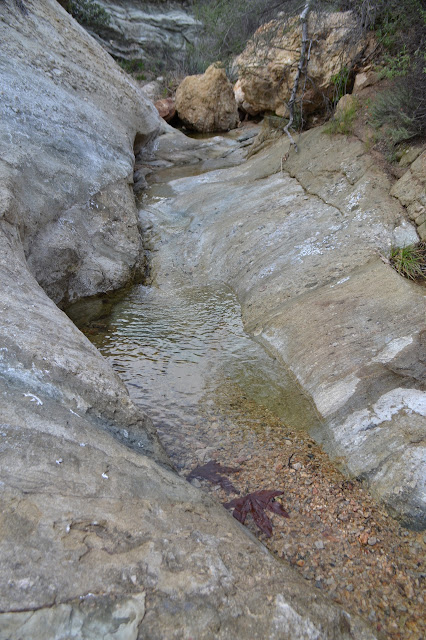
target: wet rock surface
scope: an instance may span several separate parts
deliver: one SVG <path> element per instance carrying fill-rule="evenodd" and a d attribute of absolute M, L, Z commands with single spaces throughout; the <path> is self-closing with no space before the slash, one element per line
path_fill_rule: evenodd
<path fill-rule="evenodd" d="M 376 630 L 393 639 L 421 639 L 425 633 L 423 612 L 424 606 L 423 579 L 425 568 L 425 534 L 407 531 L 376 502 L 359 480 L 349 480 L 339 471 L 326 454 L 307 434 L 293 428 L 241 392 L 237 385 L 225 385 L 213 404 L 207 407 L 195 430 L 182 428 L 187 448 L 180 473 L 185 476 L 192 469 L 210 459 L 238 468 L 240 472 L 227 476 L 241 495 L 264 489 L 279 490 L 285 492 L 278 500 L 289 513 L 289 520 L 269 513 L 273 523 L 272 537 L 268 538 L 260 532 L 250 516 L 245 524 L 274 554 L 290 563 L 306 581 L 352 612 L 365 616 Z M 203 480 L 199 482 L 204 490 L 223 503 L 238 495 L 225 493 L 219 485 Z M 167 450 L 176 450 L 175 442 L 164 433 L 162 440 Z M 206 447 L 201 450 L 195 441 L 205 440 Z"/>
<path fill-rule="evenodd" d="M 245 327 L 286 364 L 313 399 L 324 423 L 312 433 L 332 456 L 344 459 L 347 473 L 367 479 L 375 496 L 383 501 L 413 527 L 424 527 L 425 439 L 425 400 L 422 369 L 423 356 L 424 299 L 422 287 L 403 279 L 379 258 L 395 245 L 417 241 L 416 229 L 405 220 L 404 210 L 390 194 L 390 182 L 356 140 L 329 137 L 319 128 L 301 135 L 301 152 L 287 155 L 288 141 L 279 141 L 238 168 L 214 171 L 198 177 L 172 180 L 158 201 L 145 208 L 143 215 L 154 224 L 156 219 L 179 220 L 179 226 L 164 238 L 153 258 L 153 271 L 160 285 L 180 278 L 182 269 L 195 282 L 227 282 L 236 292 L 242 306 Z M 279 170 L 282 156 L 287 157 L 282 174 Z"/>
<path fill-rule="evenodd" d="M 306 582 L 344 606 L 351 613 L 366 616 L 375 631 L 395 640 L 420 640 L 424 635 L 424 596 L 423 592 L 425 544 L 424 533 L 405 530 L 371 495 L 361 477 L 349 479 L 339 469 L 345 470 L 345 458 L 332 460 L 302 428 L 310 427 L 315 434 L 322 425 L 312 407 L 302 411 L 296 388 L 285 386 L 288 373 L 275 361 L 276 376 L 272 378 L 258 352 L 246 337 L 244 343 L 232 310 L 234 306 L 232 293 L 221 285 L 193 287 L 191 271 L 173 257 L 173 264 L 165 262 L 169 237 L 180 233 L 188 222 L 177 208 L 175 215 L 164 216 L 164 198 L 171 198 L 172 189 L 155 182 L 151 188 L 152 200 L 144 199 L 143 216 L 149 214 L 155 249 L 161 248 L 161 262 L 155 261 L 153 287 L 136 287 L 117 304 L 110 316 L 86 325 L 87 334 L 125 380 L 132 398 L 152 416 L 163 444 L 181 475 L 222 503 L 264 490 L 283 492 L 277 499 L 290 516 L 288 520 L 266 511 L 272 522 L 272 534 L 269 538 L 259 530 L 249 513 L 245 524 L 274 554 L 290 563 Z M 424 371 L 420 345 L 415 339 L 410 349 L 403 349 L 391 363 L 392 370 L 421 381 Z M 158 402 L 141 384 L 145 378 L 162 402 Z M 156 175 L 156 180 L 173 178 L 173 170 L 169 169 Z M 256 374 L 266 386 L 263 395 L 259 390 Z M 208 185 L 209 175 L 203 174 L 199 179 Z"/>

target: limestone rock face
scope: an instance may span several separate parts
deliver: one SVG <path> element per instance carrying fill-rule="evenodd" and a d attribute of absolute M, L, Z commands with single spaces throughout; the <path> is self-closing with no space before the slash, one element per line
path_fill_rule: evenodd
<path fill-rule="evenodd" d="M 158 61 L 162 56 L 166 55 L 175 59 L 184 54 L 187 43 L 195 43 L 199 24 L 185 2 L 141 2 L 137 0 L 99 0 L 98 4 L 102 6 L 110 15 L 110 21 L 107 28 L 103 29 L 101 35 L 91 32 L 107 51 L 118 58 L 146 60 L 148 58 L 154 58 Z"/>
<path fill-rule="evenodd" d="M 239 120 L 238 111 L 232 87 L 223 68 L 213 64 L 201 75 L 187 76 L 176 90 L 176 107 L 179 117 L 188 128 L 201 132 L 227 131 L 237 127 Z"/>
<path fill-rule="evenodd" d="M 223 509 L 173 472 L 148 419 L 130 400 L 125 387 L 96 350 L 46 294 L 34 276 L 57 301 L 88 294 L 121 283 L 138 257 L 139 244 L 134 203 L 130 199 L 134 139 L 140 148 L 156 135 L 161 120 L 106 54 L 54 0 L 25 0 L 26 13 L 21 13 L 17 3 L 0 3 L 1 72 L 0 257 L 0 401 L 0 638 L 10 640 L 92 640 L 100 638 L 131 640 L 196 637 L 201 640 L 313 638 L 375 638 L 363 622 L 309 590 L 290 568 L 278 562 Z"/>
<path fill-rule="evenodd" d="M 143 259 L 135 204 L 132 190 L 134 155 L 133 145 L 136 135 L 146 149 L 159 131 L 161 121 L 156 110 L 96 42 L 61 7 L 53 13 L 52 2 L 26 2 L 27 16 L 2 4 L 0 27 L 3 49 L 0 71 L 2 76 L 2 94 L 0 104 L 0 137 L 2 148 L 0 163 L 2 224 L 18 224 L 25 255 L 32 273 L 56 303 L 62 303 L 125 285 L 141 266 Z"/>
<path fill-rule="evenodd" d="M 226 282 L 236 292 L 241 303 L 245 328 L 285 363 L 312 398 L 323 422 L 312 434 L 351 476 L 368 479 L 373 493 L 406 522 L 419 529 L 426 526 L 425 486 L 426 482 L 425 303 L 423 287 L 404 279 L 379 257 L 389 255 L 390 248 L 419 241 L 415 227 L 406 220 L 404 207 L 390 193 L 391 183 L 359 141 L 341 136 L 330 136 L 320 127 L 302 134 L 298 140 L 299 152 L 289 151 L 289 143 L 284 137 L 240 166 L 169 183 L 168 199 L 155 205 L 161 220 L 178 214 L 182 232 L 171 235 L 154 256 L 153 272 L 166 273 L 165 283 L 173 287 L 172 273 L 178 279 L 183 269 L 199 283 Z M 417 178 L 421 157 L 410 170 Z M 417 185 L 409 200 L 418 196 Z M 281 161 L 289 153 L 280 173 Z"/>
<path fill-rule="evenodd" d="M 286 115 L 286 106 L 291 94 L 298 63 L 301 45 L 301 27 L 298 19 L 294 19 L 287 25 L 276 20 L 260 27 L 241 55 L 235 61 L 239 79 L 235 87 L 235 94 L 239 107 L 252 115 L 264 112 L 273 112 L 280 116 Z M 308 34 L 312 39 L 312 45 L 306 87 L 304 95 L 304 106 L 306 114 L 315 111 L 323 105 L 325 96 L 331 99 L 333 92 L 332 78 L 361 54 L 367 47 L 369 41 L 358 38 L 355 43 L 349 36 L 354 21 L 351 12 L 331 13 L 322 16 L 312 13 L 309 18 Z"/>

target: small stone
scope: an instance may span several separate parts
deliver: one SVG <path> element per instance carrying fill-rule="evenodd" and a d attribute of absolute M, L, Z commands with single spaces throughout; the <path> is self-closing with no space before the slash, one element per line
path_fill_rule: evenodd
<path fill-rule="evenodd" d="M 347 584 L 349 585 L 345 585 L 347 586 L 345 587 L 348 592 L 352 592 L 354 589 L 353 585 L 351 584 Z"/>
<path fill-rule="evenodd" d="M 316 548 L 319 550 L 325 549 L 324 548 L 324 542 L 321 540 L 319 540 L 314 543 Z"/>
<path fill-rule="evenodd" d="M 368 545 L 373 546 L 377 543 L 377 538 L 374 536 L 370 536 L 368 539 Z"/>
<path fill-rule="evenodd" d="M 296 462 L 296 463 L 292 465 L 293 469 L 297 470 L 297 471 L 301 469 L 302 468 L 302 464 L 300 462 Z"/>
<path fill-rule="evenodd" d="M 199 488 L 201 487 L 201 483 L 200 482 L 197 478 L 193 478 L 190 483 L 193 486 L 197 488 Z"/>
<path fill-rule="evenodd" d="M 369 538 L 367 533 L 365 532 L 364 532 L 358 537 L 359 541 L 362 545 L 366 545 L 368 541 Z"/>

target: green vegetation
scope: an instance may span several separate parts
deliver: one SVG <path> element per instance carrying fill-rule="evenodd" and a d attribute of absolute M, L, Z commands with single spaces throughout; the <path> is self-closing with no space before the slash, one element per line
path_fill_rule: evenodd
<path fill-rule="evenodd" d="M 81 24 L 86 27 L 90 28 L 95 31 L 100 31 L 110 23 L 110 16 L 107 11 L 93 0 L 66 0 L 64 4 L 65 9 Z"/>
<path fill-rule="evenodd" d="M 404 76 L 409 72 L 411 57 L 407 51 L 405 44 L 401 50 L 394 55 L 386 53 L 383 56 L 381 65 L 379 65 L 379 74 L 381 78 L 385 78 L 392 79 L 400 76 Z"/>
<path fill-rule="evenodd" d="M 138 80 L 145 80 L 146 76 L 144 72 L 145 68 L 145 64 L 143 60 L 137 59 L 129 60 L 123 59 L 117 61 L 121 68 L 125 71 L 130 74 L 134 74 L 135 78 Z"/>
<path fill-rule="evenodd" d="M 339 134 L 350 135 L 353 133 L 354 122 L 357 114 L 358 106 L 356 99 L 352 99 L 350 103 L 344 108 L 338 111 L 325 127 L 324 131 L 331 135 Z"/>
<path fill-rule="evenodd" d="M 392 247 L 391 249 L 389 261 L 392 266 L 399 274 L 412 280 L 426 280 L 426 243 L 421 242 L 416 245 L 412 245 L 404 247 Z"/>
<path fill-rule="evenodd" d="M 358 22 L 363 30 L 373 30 L 378 43 L 378 48 L 375 55 L 376 67 L 381 77 L 393 82 L 388 89 L 376 97 L 370 108 L 370 122 L 377 131 L 376 136 L 384 140 L 391 158 L 395 157 L 395 146 L 404 141 L 426 135 L 426 59 L 425 55 L 426 13 L 422 0 L 342 0 L 341 8 L 353 9 L 358 16 Z"/>
<path fill-rule="evenodd" d="M 388 146 L 394 146 L 400 143 L 426 134 L 426 75 L 420 63 L 408 75 L 397 79 L 389 90 L 378 94 L 371 107 L 371 123 L 376 129 L 381 131 L 382 136 L 388 141 Z"/>
<path fill-rule="evenodd" d="M 340 99 L 340 98 L 347 93 L 348 84 L 350 79 L 351 71 L 346 65 L 335 75 L 331 77 L 331 82 L 334 88 L 333 95 L 333 102 L 335 106 Z"/>
<path fill-rule="evenodd" d="M 277 16 L 280 9 L 284 10 L 289 17 L 295 13 L 301 5 L 293 0 L 248 0 L 193 0 L 192 8 L 196 17 L 202 25 L 202 33 L 200 34 L 201 46 L 188 46 L 186 64 L 190 73 L 202 73 L 212 63 L 220 60 L 228 67 L 233 57 L 241 52 L 258 27 Z"/>

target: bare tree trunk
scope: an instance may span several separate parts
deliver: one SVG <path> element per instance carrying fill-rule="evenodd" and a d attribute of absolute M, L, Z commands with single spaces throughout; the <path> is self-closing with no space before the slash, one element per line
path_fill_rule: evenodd
<path fill-rule="evenodd" d="M 294 82 L 292 91 L 288 105 L 289 115 L 289 120 L 284 129 L 285 132 L 289 138 L 297 153 L 298 147 L 289 130 L 294 120 L 294 109 L 300 78 L 305 66 L 306 51 L 308 43 L 308 19 L 313 0 L 306 0 L 304 8 L 300 16 L 300 21 L 302 25 L 302 40 L 301 51 L 296 76 Z"/>

